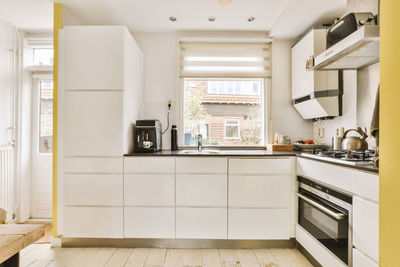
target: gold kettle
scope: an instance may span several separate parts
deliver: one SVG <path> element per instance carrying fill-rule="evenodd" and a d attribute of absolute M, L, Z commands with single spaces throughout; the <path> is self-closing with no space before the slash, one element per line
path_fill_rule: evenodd
<path fill-rule="evenodd" d="M 364 151 L 368 149 L 368 144 L 366 140 L 365 139 L 369 136 L 360 128 L 362 127 L 358 127 L 358 129 L 350 129 L 344 132 L 342 144 L 342 150 L 357 151 Z M 355 136 L 351 136 L 347 137 L 347 134 L 352 131 L 353 131 L 357 132 L 360 136 L 361 137 Z"/>

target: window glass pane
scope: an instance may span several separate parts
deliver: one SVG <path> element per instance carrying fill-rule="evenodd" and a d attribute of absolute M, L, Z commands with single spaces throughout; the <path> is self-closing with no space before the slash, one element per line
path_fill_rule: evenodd
<path fill-rule="evenodd" d="M 53 49 L 49 48 L 34 48 L 33 53 L 33 64 L 36 65 L 53 65 Z"/>
<path fill-rule="evenodd" d="M 195 145 L 196 141 L 196 135 L 200 133 L 203 138 L 203 144 L 208 145 L 264 145 L 264 139 L 263 109 L 264 97 L 263 95 L 264 89 L 263 79 L 196 79 L 184 78 L 184 112 L 183 139 L 185 145 Z"/>
<path fill-rule="evenodd" d="M 49 80 L 50 81 L 40 81 L 40 91 L 39 112 L 40 110 L 39 117 L 39 153 L 52 153 L 52 146 L 53 124 L 53 82 Z"/>

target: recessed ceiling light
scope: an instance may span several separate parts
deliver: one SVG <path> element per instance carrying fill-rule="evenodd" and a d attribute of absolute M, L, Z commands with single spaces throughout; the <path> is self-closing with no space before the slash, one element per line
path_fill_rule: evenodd
<path fill-rule="evenodd" d="M 207 19 L 211 22 L 212 22 L 216 20 L 216 18 L 212 16 Z"/>
<path fill-rule="evenodd" d="M 228 5 L 233 1 L 231 0 L 219 0 L 220 4 L 223 5 Z"/>
<path fill-rule="evenodd" d="M 255 17 L 249 17 L 248 20 L 249 22 L 253 22 L 255 19 Z"/>
<path fill-rule="evenodd" d="M 177 18 L 172 16 L 168 18 L 170 19 L 169 20 L 174 22 L 178 19 Z"/>

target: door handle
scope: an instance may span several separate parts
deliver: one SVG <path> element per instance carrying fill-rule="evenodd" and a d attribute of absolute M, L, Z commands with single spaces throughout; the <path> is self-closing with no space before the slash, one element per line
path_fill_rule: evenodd
<path fill-rule="evenodd" d="M 323 211 L 338 220 L 340 220 L 344 219 L 346 215 L 342 213 L 337 213 L 313 200 L 301 194 L 297 193 L 298 198 L 299 197 L 310 204 Z"/>

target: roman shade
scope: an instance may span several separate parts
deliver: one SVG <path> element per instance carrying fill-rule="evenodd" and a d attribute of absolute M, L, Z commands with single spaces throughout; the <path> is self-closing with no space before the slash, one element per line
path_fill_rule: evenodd
<path fill-rule="evenodd" d="M 266 42 L 258 43 L 244 43 L 240 42 L 236 43 L 226 42 L 180 42 L 180 48 L 181 58 L 180 56 L 181 77 L 188 78 L 267 78 L 271 76 L 271 44 Z"/>

